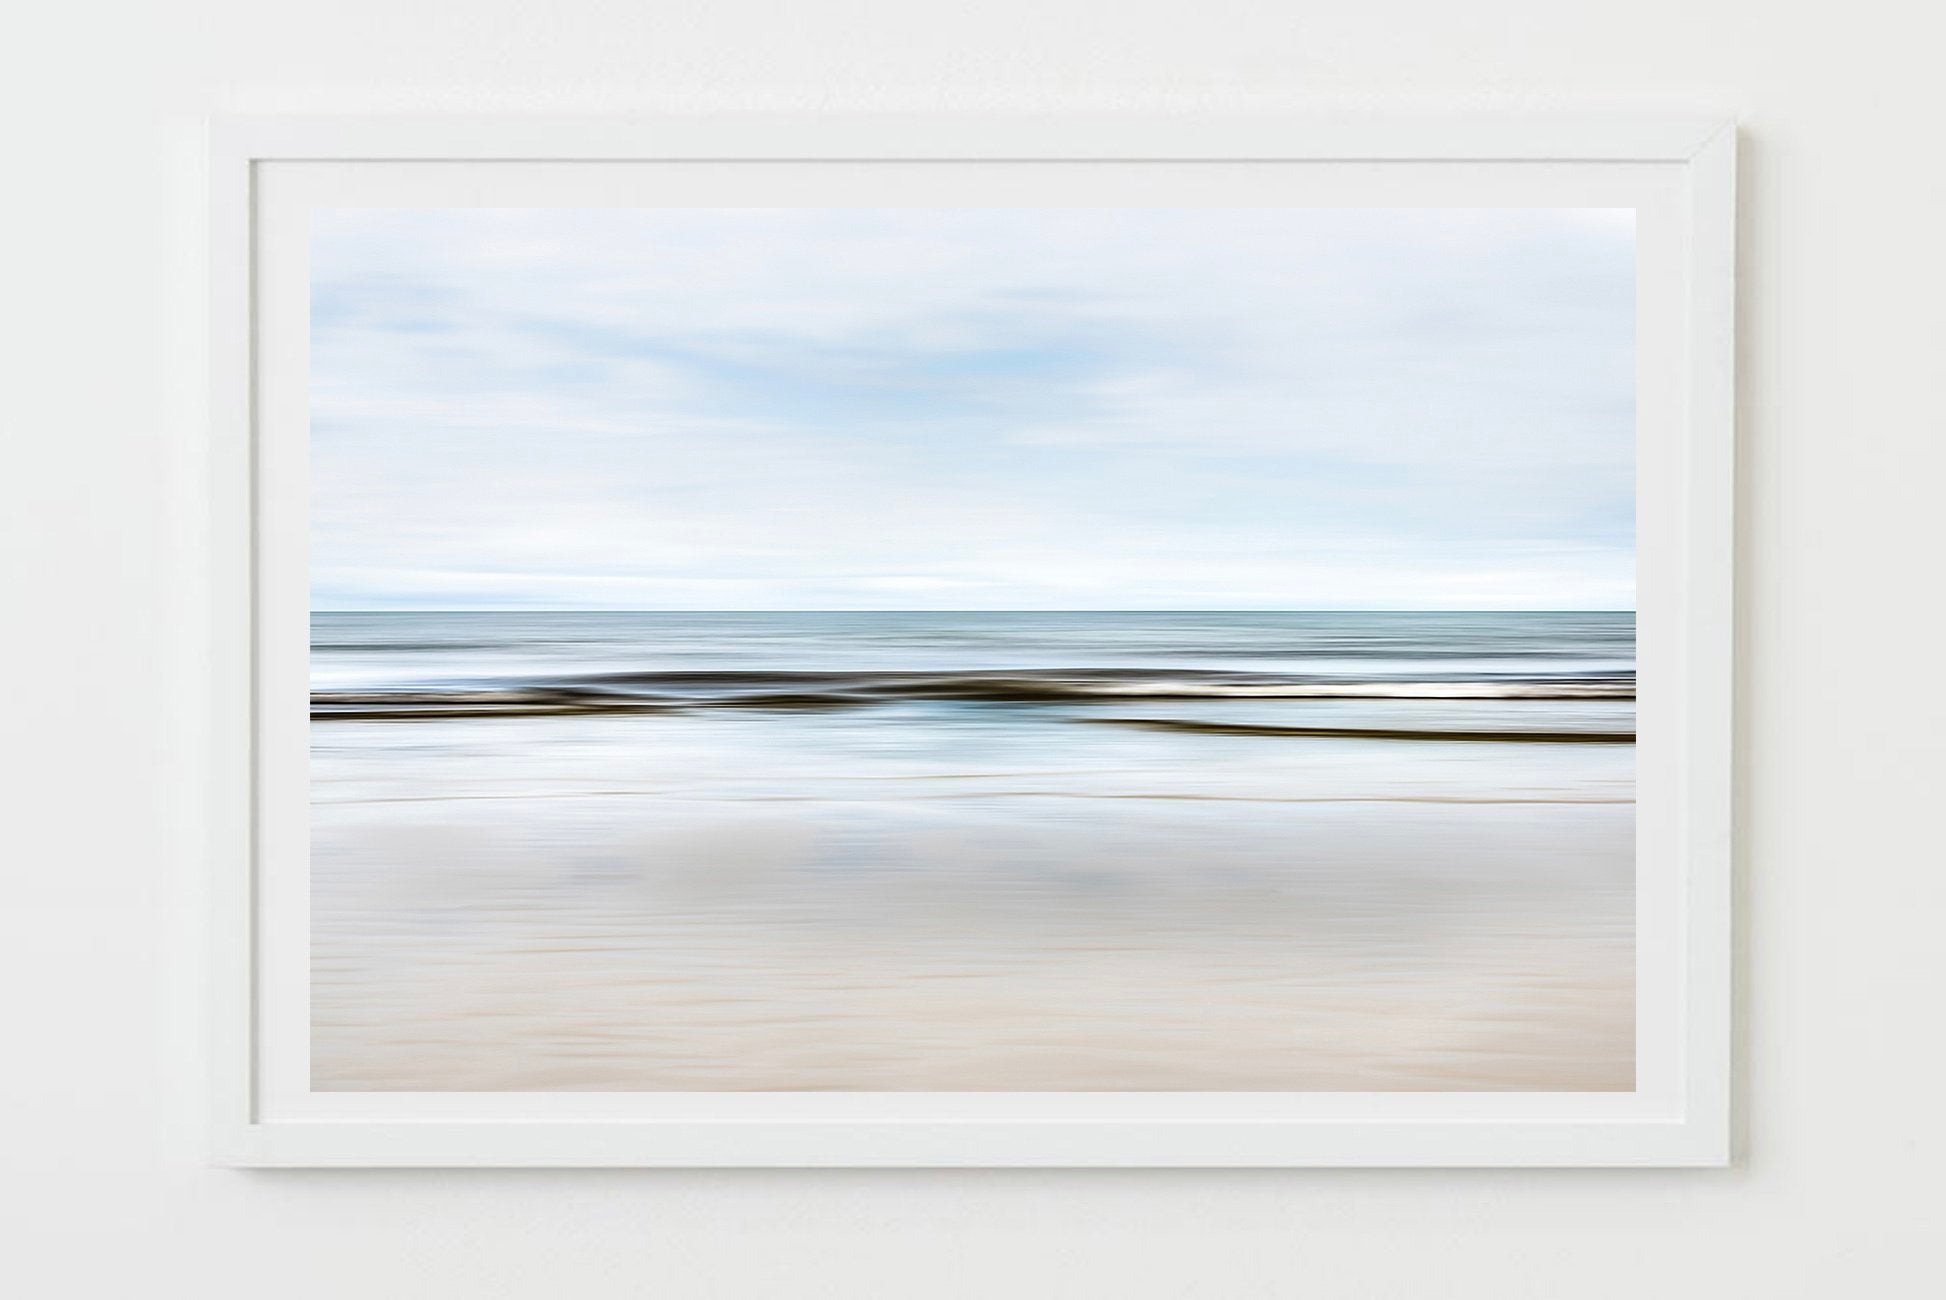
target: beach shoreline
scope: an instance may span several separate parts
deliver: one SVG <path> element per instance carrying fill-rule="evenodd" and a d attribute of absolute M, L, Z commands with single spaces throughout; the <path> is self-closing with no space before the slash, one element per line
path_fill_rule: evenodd
<path fill-rule="evenodd" d="M 997 796 L 755 804 L 621 796 L 602 800 L 501 797 L 460 806 L 439 799 L 319 810 L 313 1085 L 324 1091 L 1627 1090 L 1633 1086 L 1630 806 L 1616 803 L 1428 802 L 1216 804 L 1135 797 L 1103 802 Z M 578 822 L 575 846 L 533 857 L 518 828 L 554 818 Z"/>
<path fill-rule="evenodd" d="M 312 755 L 313 1085 L 324 1091 L 1614 1091 L 1633 1085 L 1633 629 L 1627 615 L 899 615 L 403 615 L 318 617 Z"/>

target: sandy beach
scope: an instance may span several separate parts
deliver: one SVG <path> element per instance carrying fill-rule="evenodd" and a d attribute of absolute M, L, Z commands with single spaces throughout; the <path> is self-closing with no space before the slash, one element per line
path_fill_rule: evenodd
<path fill-rule="evenodd" d="M 1627 806 L 1539 804 L 1260 804 L 1127 799 L 1077 810 L 971 797 L 878 818 L 851 805 L 740 812 L 694 805 L 641 814 L 623 797 L 506 805 L 462 830 L 440 819 L 440 802 L 391 805 L 321 819 L 315 1084 L 323 1089 L 494 1090 L 1628 1089 L 1632 1084 Z M 539 859 L 522 853 L 513 814 L 545 812 L 591 822 L 573 853 Z M 833 846 L 874 838 L 877 858 L 836 878 L 816 866 Z M 410 856 L 410 879 L 384 865 Z"/>

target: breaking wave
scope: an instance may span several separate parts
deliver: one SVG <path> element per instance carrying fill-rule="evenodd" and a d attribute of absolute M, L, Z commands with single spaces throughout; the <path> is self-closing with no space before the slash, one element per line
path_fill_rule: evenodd
<path fill-rule="evenodd" d="M 1324 700 L 1631 700 L 1635 694 L 1634 675 L 1618 673 L 1562 677 L 1482 676 L 1388 680 L 1190 670 L 1101 669 L 955 672 L 650 672 L 589 675 L 537 681 L 314 692 L 311 702 L 314 719 L 361 720 L 630 713 L 707 709 L 806 710 L 861 708 L 906 701 L 1012 704 L 1069 704 L 1137 700 L 1309 699 Z"/>

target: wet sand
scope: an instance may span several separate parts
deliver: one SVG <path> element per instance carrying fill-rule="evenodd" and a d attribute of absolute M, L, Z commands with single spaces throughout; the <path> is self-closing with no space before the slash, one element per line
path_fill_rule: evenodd
<path fill-rule="evenodd" d="M 977 779 L 823 799 L 678 797 L 631 789 L 321 802 L 316 823 L 314 1084 L 324 1090 L 1625 1090 L 1632 1087 L 1631 804 L 1570 799 L 1305 801 L 1264 791 L 1245 797 L 1099 797 L 995 793 Z"/>

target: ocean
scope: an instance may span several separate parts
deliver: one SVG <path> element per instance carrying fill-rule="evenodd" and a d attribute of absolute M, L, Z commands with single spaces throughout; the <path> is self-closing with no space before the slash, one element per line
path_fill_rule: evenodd
<path fill-rule="evenodd" d="M 1630 613 L 940 613 L 317 613 L 313 619 L 313 1084 L 348 1090 L 1612 1090 L 1632 1087 L 1634 625 Z"/>

